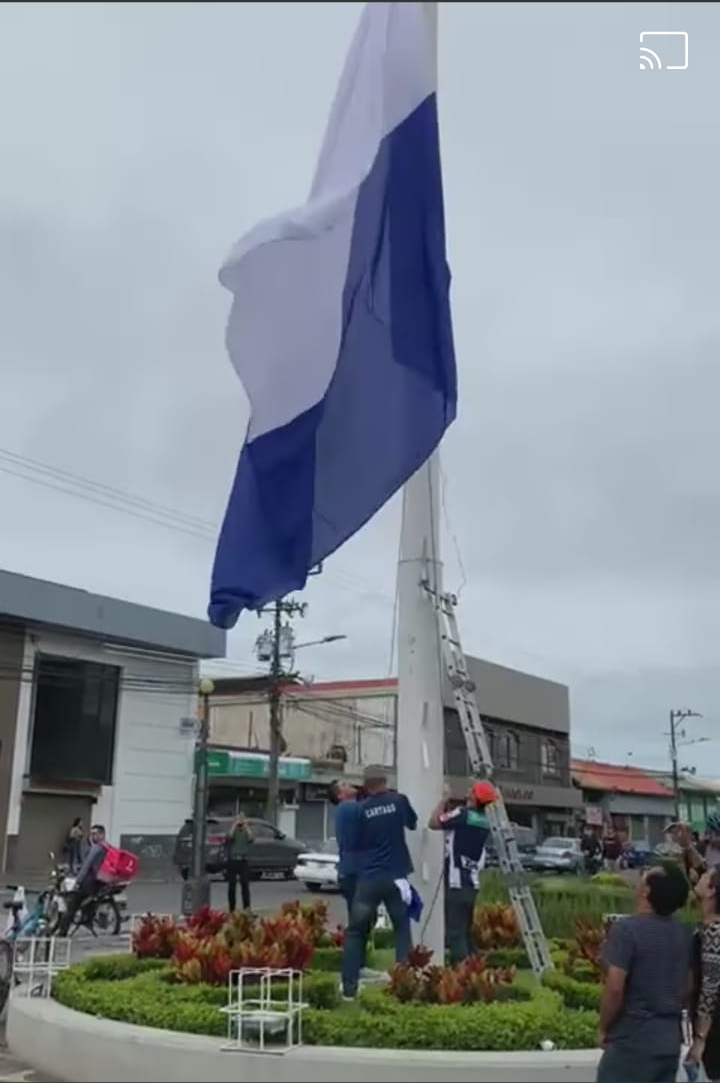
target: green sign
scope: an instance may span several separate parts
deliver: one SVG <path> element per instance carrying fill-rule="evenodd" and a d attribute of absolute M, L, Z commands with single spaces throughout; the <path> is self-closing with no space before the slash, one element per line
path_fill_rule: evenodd
<path fill-rule="evenodd" d="M 208 772 L 211 777 L 267 778 L 269 773 L 269 756 L 265 754 L 242 753 L 225 750 L 209 750 L 208 755 Z M 280 779 L 289 780 L 305 780 L 311 777 L 311 760 L 291 757 L 280 757 L 278 771 Z"/>

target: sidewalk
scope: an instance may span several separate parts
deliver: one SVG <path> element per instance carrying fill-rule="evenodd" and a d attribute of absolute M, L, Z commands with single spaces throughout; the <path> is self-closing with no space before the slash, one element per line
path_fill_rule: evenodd
<path fill-rule="evenodd" d="M 45 1076 L 41 1076 L 11 1056 L 2 1048 L 0 1054 L 0 1083 L 8 1083 L 12 1081 L 16 1083 L 58 1083 Z"/>

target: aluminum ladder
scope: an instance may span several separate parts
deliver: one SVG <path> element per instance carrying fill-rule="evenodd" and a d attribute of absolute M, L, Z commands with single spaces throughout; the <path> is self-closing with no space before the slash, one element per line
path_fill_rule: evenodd
<path fill-rule="evenodd" d="M 439 626 L 439 634 L 446 671 L 452 690 L 472 772 L 476 778 L 494 782 L 494 771 L 490 747 L 477 704 L 475 693 L 475 684 L 470 677 L 461 643 L 455 609 L 458 599 L 452 594 L 436 594 L 425 581 L 423 586 L 434 602 Z M 549 948 L 521 859 L 510 820 L 500 790 L 498 800 L 486 809 L 502 875 L 507 887 L 530 964 L 535 975 L 539 978 L 543 972 L 553 969 Z"/>

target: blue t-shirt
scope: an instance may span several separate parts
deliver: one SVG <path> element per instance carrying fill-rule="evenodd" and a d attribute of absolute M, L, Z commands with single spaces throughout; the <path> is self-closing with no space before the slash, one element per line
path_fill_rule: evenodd
<path fill-rule="evenodd" d="M 358 815 L 355 825 L 355 847 L 358 858 L 358 872 L 361 877 L 369 879 L 387 878 L 391 879 L 406 878 L 413 870 L 405 836 L 405 829 L 414 830 L 417 825 L 417 816 L 407 797 L 403 794 L 392 791 L 386 791 L 369 797 L 357 803 Z"/>
<path fill-rule="evenodd" d="M 445 883 L 448 888 L 477 888 L 479 883 L 479 874 L 485 859 L 485 849 L 490 831 L 490 824 L 485 814 L 477 810 L 466 807 L 459 807 L 452 811 L 440 815 L 439 822 L 445 833 Z"/>
<path fill-rule="evenodd" d="M 358 802 L 353 799 L 341 801 L 336 807 L 335 814 L 335 836 L 338 847 L 339 858 L 338 865 L 338 874 L 340 878 L 358 874 L 358 865 L 356 852 L 352 848 L 357 831 L 355 825 L 358 818 Z"/>

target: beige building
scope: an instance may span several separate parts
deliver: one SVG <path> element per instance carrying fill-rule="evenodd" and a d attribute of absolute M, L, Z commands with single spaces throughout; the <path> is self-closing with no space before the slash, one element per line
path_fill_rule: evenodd
<path fill-rule="evenodd" d="M 328 781 L 340 777 L 359 782 L 364 765 L 380 763 L 394 775 L 398 684 L 394 678 L 386 679 L 284 684 L 281 695 L 282 724 L 285 746 L 280 768 L 283 830 L 308 842 L 318 842 L 333 834 L 333 811 L 326 801 Z M 470 657 L 468 662 L 493 753 L 497 776 L 513 820 L 539 835 L 564 833 L 573 822 L 582 797 L 571 783 L 569 768 L 569 695 L 565 686 Z M 238 808 L 262 816 L 266 804 L 269 737 L 269 677 L 216 679 L 210 714 L 211 753 L 211 810 L 218 815 L 232 815 Z M 457 791 L 468 785 L 469 765 L 451 694 L 447 691 L 445 771 Z"/>
<path fill-rule="evenodd" d="M 343 771 L 350 776 L 361 775 L 363 765 L 377 762 L 389 767 L 394 766 L 394 740 L 396 709 L 395 681 L 389 679 L 327 682 L 305 685 L 298 683 L 283 686 L 281 700 L 282 724 L 287 756 L 311 759 L 317 771 Z M 239 694 L 226 687 L 226 680 L 217 680 L 211 708 L 210 728 L 212 744 L 226 747 L 240 747 L 249 751 L 267 751 L 270 742 L 269 729 L 270 715 L 266 681 L 262 678 L 259 689 Z"/>

